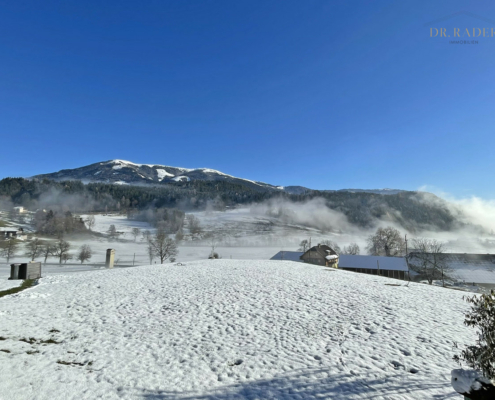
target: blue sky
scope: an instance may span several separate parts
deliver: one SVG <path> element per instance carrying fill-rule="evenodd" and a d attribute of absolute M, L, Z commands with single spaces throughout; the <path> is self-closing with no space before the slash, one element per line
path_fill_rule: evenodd
<path fill-rule="evenodd" d="M 362 188 L 391 188 L 414 189 L 427 185 L 460 197 L 495 198 L 492 174 L 495 169 L 494 145 L 495 107 L 495 37 L 477 38 L 478 44 L 449 44 L 449 38 L 430 37 L 430 27 L 461 28 L 495 28 L 495 3 L 455 1 L 219 1 L 136 1 L 91 2 L 0 2 L 0 125 L 1 151 L 0 177 L 46 173 L 116 158 L 135 162 L 187 167 L 209 167 L 237 176 L 282 185 L 301 185 L 317 189 Z"/>

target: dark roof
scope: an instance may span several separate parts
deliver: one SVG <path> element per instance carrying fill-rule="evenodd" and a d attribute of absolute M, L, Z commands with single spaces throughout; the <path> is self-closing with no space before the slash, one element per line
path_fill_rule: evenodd
<path fill-rule="evenodd" d="M 324 258 L 329 255 L 338 255 L 335 251 L 328 246 L 326 245 L 322 245 L 318 244 L 320 245 L 314 246 L 308 250 L 304 253 L 302 254 L 305 254 L 310 251 L 315 251 Z"/>
<path fill-rule="evenodd" d="M 301 262 L 300 257 L 303 253 L 304 252 L 288 251 L 280 251 L 269 260 L 288 260 Z"/>

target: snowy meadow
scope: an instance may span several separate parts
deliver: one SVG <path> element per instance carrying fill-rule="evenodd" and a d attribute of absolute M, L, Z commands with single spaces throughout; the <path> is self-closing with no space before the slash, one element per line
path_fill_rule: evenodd
<path fill-rule="evenodd" d="M 171 264 L 53 275 L 41 279 L 38 285 L 15 295 L 0 298 L 0 399 L 268 399 L 433 399 L 460 398 L 450 386 L 450 370 L 454 368 L 452 342 L 473 343 L 475 333 L 461 324 L 468 306 L 462 299 L 463 292 L 394 280 L 287 261 L 205 260 L 176 265 Z"/>

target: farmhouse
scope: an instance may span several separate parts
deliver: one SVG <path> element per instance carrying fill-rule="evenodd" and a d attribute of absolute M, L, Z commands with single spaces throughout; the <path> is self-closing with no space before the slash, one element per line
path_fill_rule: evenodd
<path fill-rule="evenodd" d="M 409 273 L 407 263 L 405 257 L 390 257 L 362 255 L 339 255 L 327 245 L 317 245 L 305 252 L 285 251 L 279 252 L 270 259 L 273 260 L 286 260 L 310 263 L 312 264 L 328 266 L 354 272 L 376 275 L 392 278 L 406 280 L 411 276 L 411 279 L 417 278 L 417 274 L 413 272 Z M 493 273 L 493 281 L 495 284 L 495 270 Z"/>
<path fill-rule="evenodd" d="M 339 257 L 337 253 L 327 245 L 318 244 L 318 245 L 311 248 L 301 255 L 300 258 L 303 262 L 319 265 L 329 266 L 331 267 L 338 268 Z"/>

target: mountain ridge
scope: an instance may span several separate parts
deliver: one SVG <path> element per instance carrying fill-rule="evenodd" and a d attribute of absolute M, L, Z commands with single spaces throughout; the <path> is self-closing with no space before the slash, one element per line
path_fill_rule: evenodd
<path fill-rule="evenodd" d="M 166 183 L 184 182 L 193 180 L 222 181 L 241 184 L 249 187 L 273 191 L 281 191 L 291 194 L 303 194 L 311 191 L 330 192 L 342 191 L 355 193 L 359 192 L 380 194 L 384 195 L 395 194 L 407 191 L 399 189 L 355 189 L 317 190 L 298 185 L 280 186 L 238 177 L 210 168 L 192 168 L 176 167 L 159 164 L 142 164 L 120 159 L 115 159 L 95 163 L 76 168 L 60 170 L 56 172 L 34 175 L 29 179 L 41 179 L 45 178 L 57 181 L 79 180 L 85 183 L 107 183 L 125 185 L 145 186 Z"/>

